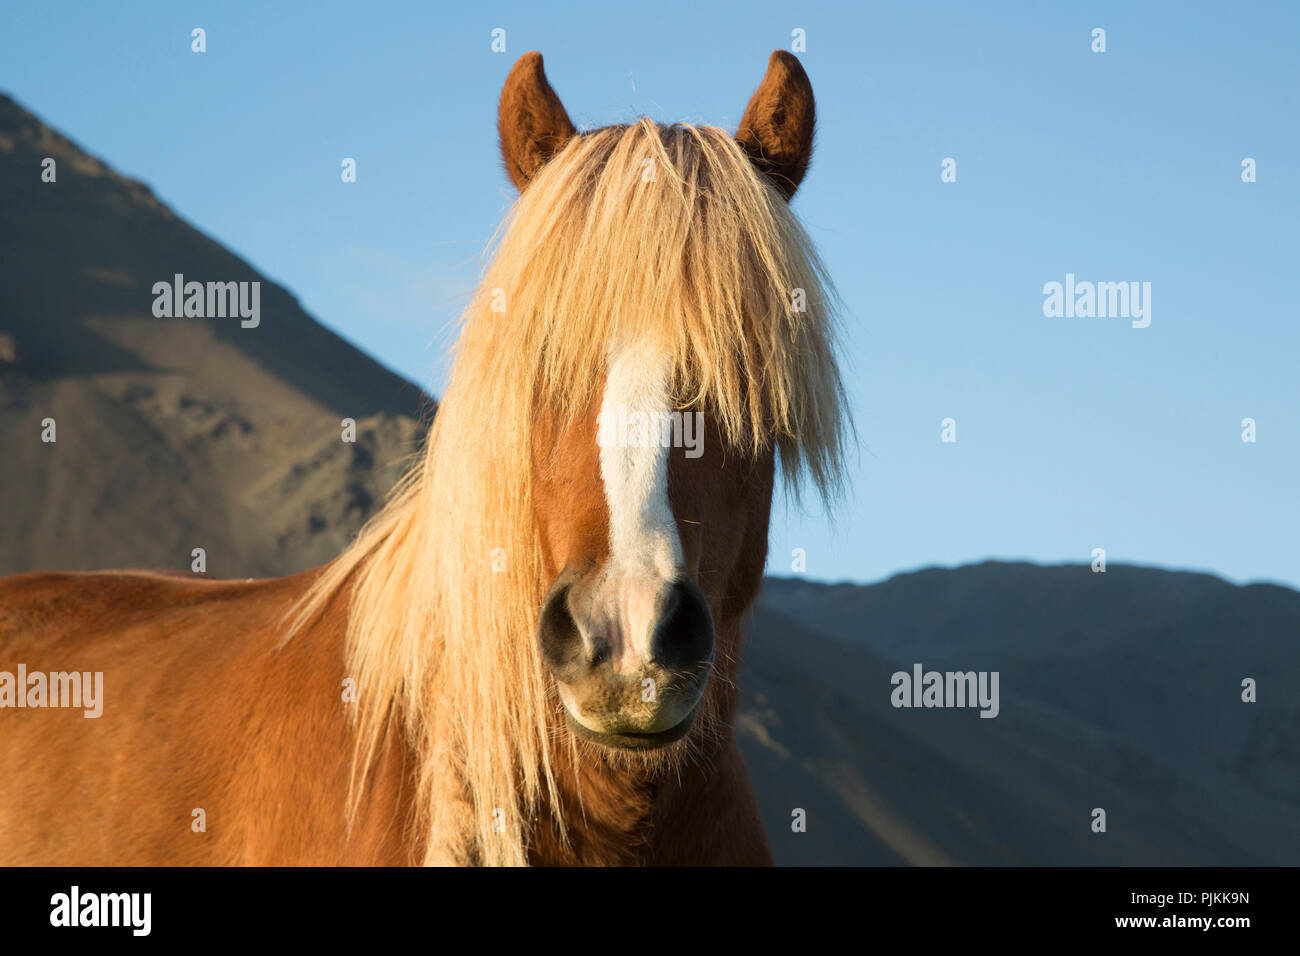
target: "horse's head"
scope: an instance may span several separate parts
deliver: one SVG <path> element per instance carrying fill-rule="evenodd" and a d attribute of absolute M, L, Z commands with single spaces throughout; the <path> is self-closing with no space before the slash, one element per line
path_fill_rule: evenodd
<path fill-rule="evenodd" d="M 538 633 L 543 658 L 553 674 L 572 729 L 586 739 L 629 749 L 651 749 L 683 737 L 690 729 L 717 656 L 732 664 L 738 655 L 738 617 L 757 592 L 765 559 L 774 465 L 771 449 L 752 454 L 726 450 L 706 411 L 677 407 L 670 394 L 668 373 L 634 349 L 613 357 L 604 384 L 600 410 L 561 429 L 545 423 L 535 433 L 533 498 L 546 573 L 553 582 L 541 610 Z"/>
<path fill-rule="evenodd" d="M 776 447 L 807 421 L 824 430 L 829 410 L 799 392 L 801 373 L 781 365 L 830 363 L 819 339 L 802 359 L 778 352 L 806 345 L 796 302 L 803 289 L 725 289 L 727 282 L 770 284 L 775 267 L 750 260 L 784 255 L 780 240 L 748 242 L 753 223 L 726 224 L 726 218 L 765 218 L 773 236 L 811 158 L 814 112 L 812 88 L 796 57 L 777 51 L 731 142 L 720 149 L 711 128 L 653 128 L 645 156 L 621 154 L 620 127 L 578 134 L 544 75 L 539 53 L 521 57 L 506 82 L 500 107 L 501 145 L 507 171 L 527 201 L 533 182 L 563 198 L 580 188 L 587 207 L 579 229 L 555 230 L 543 242 L 583 245 L 600 223 L 619 222 L 604 261 L 583 267 L 624 271 L 600 280 L 611 293 L 593 297 L 605 305 L 628 285 L 648 280 L 648 291 L 674 282 L 706 312 L 713 296 L 741 304 L 730 328 L 646 315 L 628 321 L 602 343 L 603 360 L 589 383 L 561 383 L 559 390 L 577 397 L 569 414 L 542 403 L 533 422 L 531 501 L 549 590 L 540 609 L 537 640 L 573 732 L 586 739 L 622 749 L 654 749 L 689 734 L 711 678 L 733 682 L 741 615 L 757 592 L 765 562 Z M 598 168 L 581 167 L 586 186 L 541 184 L 549 161 L 587 138 L 610 140 Z M 754 167 L 730 180 L 706 158 L 720 152 Z M 652 232 L 650 238 L 629 236 L 638 223 Z M 660 308 L 689 312 L 692 305 L 676 302 Z M 566 348 L 547 339 L 543 351 Z M 674 191 L 655 194 L 657 182 Z"/>

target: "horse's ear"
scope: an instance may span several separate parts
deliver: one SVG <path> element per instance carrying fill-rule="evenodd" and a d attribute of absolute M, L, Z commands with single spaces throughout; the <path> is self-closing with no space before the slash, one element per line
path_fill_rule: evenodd
<path fill-rule="evenodd" d="M 543 68 L 543 58 L 539 52 L 533 51 L 521 56 L 509 73 L 504 86 L 499 108 L 499 131 L 502 154 L 508 174 L 520 191 L 546 162 L 561 150 L 576 131 L 559 99 L 547 81 Z"/>
<path fill-rule="evenodd" d="M 754 163 L 787 199 L 791 198 L 804 176 L 811 159 L 815 117 L 814 99 L 811 84 L 798 58 L 782 49 L 771 53 L 765 78 L 751 98 L 736 134 L 736 139 Z"/>

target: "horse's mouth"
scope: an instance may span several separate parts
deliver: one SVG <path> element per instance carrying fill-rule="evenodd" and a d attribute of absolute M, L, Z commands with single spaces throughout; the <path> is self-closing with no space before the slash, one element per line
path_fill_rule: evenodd
<path fill-rule="evenodd" d="M 565 709 L 565 714 L 570 730 L 582 739 L 616 749 L 643 751 L 662 748 L 685 737 L 691 731 L 698 708 L 698 702 L 680 723 L 667 730 L 651 733 L 608 732 L 596 731 L 581 724 Z"/>

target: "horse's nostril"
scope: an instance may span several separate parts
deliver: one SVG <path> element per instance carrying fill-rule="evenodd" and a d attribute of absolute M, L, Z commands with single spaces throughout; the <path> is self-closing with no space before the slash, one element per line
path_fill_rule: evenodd
<path fill-rule="evenodd" d="M 582 640 L 576 623 L 568 607 L 569 582 L 557 582 L 546 598 L 539 618 L 538 638 L 543 660 L 561 680 L 576 677 L 582 671 Z"/>
<path fill-rule="evenodd" d="M 676 581 L 665 599 L 662 615 L 655 629 L 651 647 L 655 662 L 668 669 L 690 668 L 712 660 L 714 641 L 714 630 L 711 614 L 706 600 L 695 584 L 688 579 Z"/>

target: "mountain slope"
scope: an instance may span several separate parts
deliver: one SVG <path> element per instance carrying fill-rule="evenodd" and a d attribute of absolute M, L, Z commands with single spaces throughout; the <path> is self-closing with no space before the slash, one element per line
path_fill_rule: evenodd
<path fill-rule="evenodd" d="M 1104 575 L 1079 566 L 1051 567 L 991 562 L 952 570 L 926 570 L 867 587 L 769 579 L 752 620 L 742 682 L 741 739 L 748 761 L 777 786 L 759 792 L 778 857 L 786 862 L 925 862 L 1055 864 L 1293 864 L 1300 859 L 1300 659 L 1300 593 L 1269 585 L 1236 586 L 1207 575 L 1112 565 Z M 894 708 L 890 675 L 918 663 L 927 670 L 1000 672 L 1000 714 L 990 720 L 969 709 Z M 812 801 L 807 834 L 790 832 L 790 807 Z M 1241 681 L 1249 676 L 1258 682 L 1258 703 L 1243 703 Z M 1107 832 L 1091 832 L 1093 808 L 1107 812 Z"/>
<path fill-rule="evenodd" d="M 288 292 L 176 216 L 143 185 L 115 172 L 0 94 L 0 443 L 6 462 L 0 473 L 0 499 L 8 503 L 0 520 L 0 573 L 35 568 L 86 569 L 127 564 L 169 568 L 189 567 L 193 548 L 205 548 L 209 573 L 233 576 L 284 573 L 322 562 L 335 554 L 380 501 L 396 474 L 393 462 L 416 449 L 422 430 L 416 420 L 427 401 L 418 388 L 384 368 L 306 315 Z M 171 282 L 177 273 L 199 282 L 260 282 L 260 322 L 245 329 L 238 318 L 160 318 L 153 316 L 154 282 Z M 358 422 L 356 443 L 342 442 L 344 417 Z M 43 160 L 55 160 L 56 181 L 42 182 Z M 46 419 L 55 420 L 54 443 L 42 441 Z"/>

